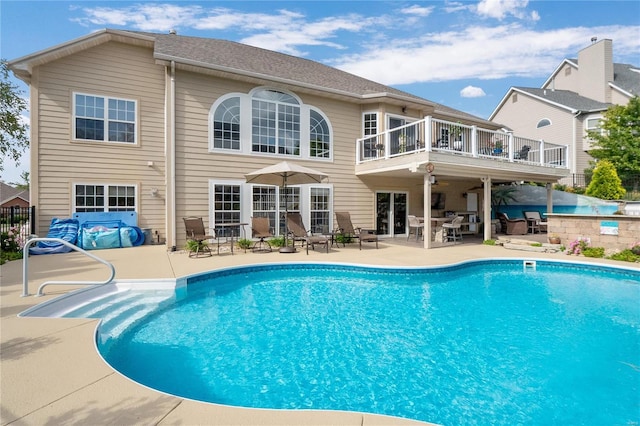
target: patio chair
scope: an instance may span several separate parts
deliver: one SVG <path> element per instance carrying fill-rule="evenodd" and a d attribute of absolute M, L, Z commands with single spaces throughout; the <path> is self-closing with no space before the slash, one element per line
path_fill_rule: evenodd
<path fill-rule="evenodd" d="M 547 232 L 547 227 L 548 223 L 547 220 L 543 219 L 538 211 L 523 211 L 523 214 L 527 222 L 528 226 L 528 232 L 533 234 L 537 232 Z"/>
<path fill-rule="evenodd" d="M 343 235 L 352 237 L 358 239 L 360 251 L 362 248 L 362 242 L 375 242 L 377 250 L 378 246 L 378 237 L 374 230 L 368 230 L 360 228 L 354 228 L 350 216 L 350 212 L 335 212 L 336 219 L 338 226 L 338 232 Z"/>
<path fill-rule="evenodd" d="M 424 228 L 424 224 L 420 222 L 420 220 L 414 215 L 408 215 L 408 224 L 409 228 L 407 238 L 407 240 L 409 240 L 411 233 L 415 233 L 416 237 L 416 241 L 418 241 L 421 234 Z"/>
<path fill-rule="evenodd" d="M 269 219 L 268 217 L 252 217 L 251 220 L 252 238 L 258 238 L 259 240 L 255 242 L 252 248 L 252 252 L 271 252 L 272 250 L 271 246 L 265 238 L 269 238 L 274 236 L 271 231 Z"/>
<path fill-rule="evenodd" d="M 531 146 L 527 145 L 524 145 L 519 151 L 514 153 L 514 159 L 525 160 L 529 159 L 528 158 L 529 151 L 531 150 Z"/>
<path fill-rule="evenodd" d="M 510 219 L 507 214 L 503 213 L 497 213 L 497 216 L 500 221 L 502 230 L 505 234 L 512 235 L 523 235 L 527 234 L 527 223 L 526 219 L 522 218 Z"/>
<path fill-rule="evenodd" d="M 188 217 L 183 219 L 185 226 L 187 240 L 190 240 L 196 242 L 196 244 L 189 245 L 189 257 L 199 257 L 201 254 L 207 256 L 212 256 L 212 252 L 208 245 L 207 240 L 214 239 L 215 237 L 206 233 L 202 218 L 200 217 Z M 219 241 L 218 243 L 218 254 L 219 252 Z"/>
<path fill-rule="evenodd" d="M 309 246 L 315 250 L 315 245 L 325 245 L 327 254 L 329 252 L 330 238 L 323 235 L 312 235 L 306 230 L 300 213 L 287 213 L 287 223 L 288 231 L 292 236 L 294 248 L 296 241 L 301 241 L 303 247 L 306 243 L 306 247 L 307 255 L 309 252 Z"/>
<path fill-rule="evenodd" d="M 463 236 L 462 238 L 461 225 L 463 220 L 463 216 L 457 215 L 451 222 L 443 223 L 442 227 L 446 234 L 445 238 L 447 242 L 453 239 L 454 245 L 458 239 L 462 242 Z"/>

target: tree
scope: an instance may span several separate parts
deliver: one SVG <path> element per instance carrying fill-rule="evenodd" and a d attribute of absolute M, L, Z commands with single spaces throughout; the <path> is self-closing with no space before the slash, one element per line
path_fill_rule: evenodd
<path fill-rule="evenodd" d="M 586 195 L 587 195 L 607 200 L 619 200 L 626 192 L 622 185 L 615 168 L 611 162 L 607 160 L 599 160 L 595 167 L 592 179 L 586 190 Z"/>
<path fill-rule="evenodd" d="M 24 190 L 28 190 L 30 185 L 29 181 L 29 177 L 30 173 L 27 171 L 22 171 L 20 177 L 22 181 L 23 182 L 9 182 L 11 183 L 9 184 L 18 189 Z"/>
<path fill-rule="evenodd" d="M 614 105 L 605 112 L 601 124 L 600 130 L 588 131 L 588 136 L 592 141 L 593 148 L 588 153 L 596 160 L 607 160 L 613 164 L 619 178 L 626 180 L 640 174 L 640 98 L 635 95 L 626 106 Z"/>
<path fill-rule="evenodd" d="M 29 147 L 28 130 L 28 126 L 22 122 L 21 117 L 22 113 L 27 110 L 27 102 L 21 96 L 22 93 L 17 86 L 13 85 L 9 80 L 9 70 L 6 62 L 4 59 L 0 61 L 0 71 L 2 78 L 0 86 L 0 171 L 4 171 L 4 156 L 10 156 L 17 164 L 23 152 Z"/>

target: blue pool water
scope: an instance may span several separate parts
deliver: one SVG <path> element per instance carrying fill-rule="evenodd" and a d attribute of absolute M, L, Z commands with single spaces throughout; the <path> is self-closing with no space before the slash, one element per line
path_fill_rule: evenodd
<path fill-rule="evenodd" d="M 535 270 L 523 267 L 523 261 L 497 260 L 430 269 L 390 269 L 316 264 L 258 266 L 232 269 L 189 278 L 186 291 L 118 334 L 106 323 L 99 350 L 110 365 L 135 381 L 165 392 L 199 400 L 244 407 L 347 410 L 384 414 L 445 424 L 631 424 L 640 420 L 640 272 L 538 261 Z"/>

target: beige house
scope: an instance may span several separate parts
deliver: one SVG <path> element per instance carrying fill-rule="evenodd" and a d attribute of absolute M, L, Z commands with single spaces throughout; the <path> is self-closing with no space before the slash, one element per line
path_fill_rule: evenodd
<path fill-rule="evenodd" d="M 626 105 L 631 98 L 640 94 L 640 67 L 628 64 L 613 63 L 613 42 L 608 39 L 597 41 L 593 39 L 592 44 L 580 51 L 577 59 L 564 59 L 540 88 L 512 87 L 508 92 L 488 119 L 502 124 L 518 134 L 526 137 L 569 146 L 568 165 L 572 175 L 561 182 L 570 185 L 581 186 L 585 183 L 580 178 L 592 159 L 588 153 L 590 146 L 586 131 L 597 129 L 604 112 L 612 105 Z"/>
<path fill-rule="evenodd" d="M 269 216 L 275 234 L 283 232 L 282 216 L 285 194 L 276 186 L 246 184 L 245 174 L 286 159 L 329 175 L 325 183 L 289 187 L 288 211 L 300 211 L 307 229 L 326 234 L 335 228 L 334 211 L 349 211 L 356 226 L 375 228 L 381 238 L 408 235 L 408 215 L 424 216 L 428 234 L 433 217 L 456 211 L 465 216 L 464 232 L 491 237 L 490 187 L 493 182 L 532 181 L 551 183 L 567 175 L 567 146 L 523 138 L 500 130 L 500 125 L 309 60 L 221 40 L 108 29 L 8 62 L 15 75 L 30 85 L 31 125 L 31 204 L 37 206 L 37 233 L 45 235 L 52 217 L 69 217 L 75 212 L 136 211 L 140 228 L 151 228 L 172 250 L 185 244 L 184 216 L 201 216 L 208 227 L 216 228 L 225 223 L 250 223 L 253 216 Z M 249 225 L 238 227 L 237 232 L 251 238 Z M 425 238 L 425 247 L 431 247 L 431 239 Z"/>

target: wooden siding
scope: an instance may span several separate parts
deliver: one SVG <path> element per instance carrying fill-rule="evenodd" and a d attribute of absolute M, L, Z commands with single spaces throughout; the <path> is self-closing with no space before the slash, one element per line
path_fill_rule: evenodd
<path fill-rule="evenodd" d="M 333 188 L 333 211 L 350 211 L 354 222 L 358 226 L 372 227 L 374 223 L 374 191 L 355 175 L 355 140 L 360 137 L 362 113 L 360 105 L 348 104 L 333 99 L 293 92 L 305 103 L 321 110 L 330 121 L 333 132 L 333 160 L 303 160 L 275 155 L 216 154 L 208 151 L 209 132 L 208 123 L 210 108 L 219 97 L 234 92 L 247 94 L 258 85 L 220 79 L 214 77 L 181 71 L 176 77 L 176 128 L 178 144 L 176 153 L 177 217 L 200 216 L 207 220 L 210 211 L 209 200 L 209 179 L 233 180 L 244 183 L 246 173 L 286 159 L 326 173 Z M 179 219 L 177 230 L 178 246 L 184 242 L 184 227 Z M 264 81 L 265 87 L 274 87 Z"/>
<path fill-rule="evenodd" d="M 563 64 L 563 65 L 553 77 L 553 79 L 545 86 L 541 88 L 545 89 L 552 90 L 565 90 L 572 91 L 577 93 L 579 90 L 579 74 L 578 69 L 566 63 Z"/>
<path fill-rule="evenodd" d="M 73 203 L 73 183 L 133 184 L 137 186 L 137 195 L 139 227 L 156 229 L 162 236 L 165 230 L 164 189 L 164 68 L 154 64 L 151 50 L 112 42 L 95 47 L 74 55 L 50 63 L 38 69 L 39 82 L 37 110 L 32 112 L 32 120 L 39 120 L 37 151 L 31 154 L 36 158 L 38 170 L 37 194 L 33 194 L 34 205 L 38 206 L 38 232 L 42 235 L 46 234 L 52 217 L 70 217 Z M 138 145 L 74 141 L 72 133 L 73 108 L 73 92 L 137 100 Z M 151 196 L 151 188 L 159 188 L 160 196 L 155 198 Z M 147 166 L 147 161 L 153 161 L 154 167 Z"/>
<path fill-rule="evenodd" d="M 569 146 L 569 158 L 573 158 L 574 144 L 573 115 L 567 110 L 544 103 L 522 93 L 518 93 L 518 103 L 506 102 L 494 118 L 494 122 L 503 123 L 513 130 L 515 135 L 557 144 Z M 552 125 L 540 128 L 536 127 L 538 122 L 544 118 L 550 119 Z M 578 149 L 582 148 L 580 143 Z"/>

